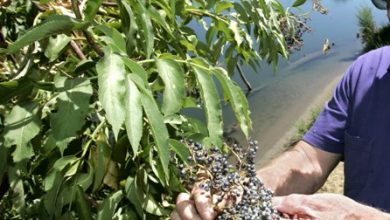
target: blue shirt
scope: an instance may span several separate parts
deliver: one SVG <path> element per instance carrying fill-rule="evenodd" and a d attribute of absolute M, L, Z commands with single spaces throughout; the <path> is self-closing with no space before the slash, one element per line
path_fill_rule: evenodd
<path fill-rule="evenodd" d="M 359 202 L 385 210 L 390 212 L 390 67 L 390 47 L 384 47 L 372 51 L 361 56 L 350 66 L 335 90 L 332 98 L 327 104 L 312 127 L 304 136 L 303 140 L 320 149 L 330 152 L 342 154 L 345 162 L 345 180 L 344 191 L 345 195 Z"/>

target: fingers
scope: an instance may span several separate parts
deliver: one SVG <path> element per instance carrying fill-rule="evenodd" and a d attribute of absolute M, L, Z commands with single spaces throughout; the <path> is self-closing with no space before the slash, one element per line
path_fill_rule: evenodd
<path fill-rule="evenodd" d="M 171 220 L 181 220 L 180 216 L 176 210 L 174 210 L 171 214 L 170 216 Z"/>
<path fill-rule="evenodd" d="M 191 199 L 190 195 L 186 193 L 182 193 L 178 195 L 176 203 L 176 211 L 175 211 L 171 214 L 171 218 L 177 220 L 202 220 L 196 210 L 194 203 Z"/>
<path fill-rule="evenodd" d="M 203 220 L 210 220 L 214 219 L 217 215 L 217 212 L 214 210 L 213 206 L 210 192 L 204 190 L 199 187 L 195 187 L 192 192 L 195 201 L 196 209 L 197 209 L 200 216 Z"/>
<path fill-rule="evenodd" d="M 316 219 L 312 216 L 314 216 L 313 209 L 312 211 L 309 207 L 305 205 L 305 195 L 293 194 L 292 195 L 279 197 L 274 197 L 273 200 L 273 204 L 275 209 L 280 212 L 286 214 L 293 217 L 293 219 Z"/>

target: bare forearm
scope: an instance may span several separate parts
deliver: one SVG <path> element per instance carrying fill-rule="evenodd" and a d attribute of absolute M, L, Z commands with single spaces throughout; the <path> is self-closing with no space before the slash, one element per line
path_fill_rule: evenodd
<path fill-rule="evenodd" d="M 335 165 L 338 157 L 316 149 L 306 143 L 301 141 L 292 149 L 284 153 L 266 166 L 258 171 L 258 175 L 266 185 L 274 191 L 276 195 L 287 195 L 293 193 L 309 194 L 315 192 L 318 188 L 322 186 L 328 175 Z"/>
<path fill-rule="evenodd" d="M 312 176 L 315 176 L 311 168 L 306 164 L 297 164 L 302 162 L 302 157 L 301 153 L 294 150 L 290 151 L 284 153 L 284 154 L 273 161 L 265 167 L 259 170 L 257 174 L 267 187 L 271 188 L 275 193 L 275 195 L 287 195 L 293 193 L 301 193 L 305 194 L 312 193 L 316 187 L 313 180 L 316 179 Z"/>

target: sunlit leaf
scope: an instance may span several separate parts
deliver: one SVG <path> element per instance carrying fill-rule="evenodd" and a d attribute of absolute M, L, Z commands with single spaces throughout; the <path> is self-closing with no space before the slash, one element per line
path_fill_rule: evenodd
<path fill-rule="evenodd" d="M 215 12 L 218 14 L 222 13 L 224 11 L 229 9 L 233 7 L 233 4 L 231 2 L 227 1 L 220 1 L 222 2 L 217 2 Z"/>
<path fill-rule="evenodd" d="M 213 71 L 216 76 L 219 80 L 222 86 L 224 93 L 227 97 L 226 98 L 230 103 L 241 128 L 246 137 L 249 138 L 249 132 L 251 128 L 250 111 L 248 105 L 247 100 L 240 87 L 233 81 L 229 78 L 227 73 L 224 69 L 220 68 L 213 69 Z"/>
<path fill-rule="evenodd" d="M 123 61 L 125 65 L 130 71 L 131 72 L 135 74 L 142 79 L 144 85 L 145 84 L 147 83 L 147 81 L 148 74 L 143 67 L 136 62 L 131 59 L 125 57 L 124 56 Z"/>
<path fill-rule="evenodd" d="M 165 59 L 162 57 L 156 61 L 158 71 L 160 76 L 165 84 L 163 97 L 162 112 L 166 115 L 174 114 L 180 110 L 182 106 L 183 98 L 184 100 L 185 91 L 184 72 L 181 66 L 175 61 L 171 59 Z"/>
<path fill-rule="evenodd" d="M 96 69 L 98 73 L 99 99 L 106 113 L 106 117 L 108 121 L 112 126 L 113 131 L 116 139 L 120 129 L 125 119 L 125 103 L 124 101 L 126 89 L 125 88 L 125 67 L 121 57 L 107 50 L 103 59 L 98 62 L 96 66 Z"/>
<path fill-rule="evenodd" d="M 49 58 L 50 63 L 51 62 L 55 60 L 60 54 L 60 53 L 66 46 L 71 40 L 71 38 L 64 34 L 60 34 L 55 37 L 51 37 L 49 38 L 49 42 L 44 53 L 47 58 Z"/>
<path fill-rule="evenodd" d="M 18 52 L 22 48 L 34 42 L 45 38 L 55 34 L 59 34 L 68 32 L 75 29 L 79 29 L 84 28 L 87 24 L 79 22 L 74 19 L 64 15 L 53 15 L 48 18 L 40 25 L 36 26 L 28 31 L 13 43 L 9 45 L 7 49 L 0 49 L 0 53 L 7 53 L 12 54 Z"/>
<path fill-rule="evenodd" d="M 101 25 L 94 27 L 98 30 L 104 33 L 104 36 L 99 37 L 102 38 L 111 49 L 114 53 L 115 52 L 126 54 L 126 43 L 124 38 L 119 31 L 106 25 Z"/>
<path fill-rule="evenodd" d="M 206 115 L 207 119 L 207 126 L 211 143 L 217 146 L 221 146 L 222 142 L 222 135 L 223 131 L 222 124 L 222 114 L 221 105 L 217 91 L 213 80 L 210 73 L 210 70 L 200 66 L 196 65 L 192 65 L 192 67 L 196 76 L 199 86 L 201 90 L 201 94 Z"/>
<path fill-rule="evenodd" d="M 143 84 L 141 79 L 135 75 L 131 74 L 131 77 L 138 87 L 141 92 L 141 99 L 142 105 L 149 123 L 156 145 L 158 152 L 159 157 L 162 164 L 163 169 L 167 179 L 169 178 L 168 174 L 169 172 L 168 168 L 169 160 L 169 151 L 168 140 L 169 136 L 168 131 L 164 123 L 164 119 L 159 109 L 157 104 L 150 91 L 150 90 L 146 89 Z"/>
<path fill-rule="evenodd" d="M 142 120 L 143 116 L 141 99 L 141 95 L 137 87 L 134 83 L 129 76 L 126 79 L 126 113 L 125 124 L 127 133 L 134 155 L 137 155 L 138 151 L 139 143 L 141 139 L 143 131 Z"/>
<path fill-rule="evenodd" d="M 136 6 L 138 10 L 139 13 L 136 14 L 139 25 L 141 28 L 140 29 L 144 43 L 144 50 L 146 54 L 146 58 L 150 58 L 152 53 L 153 53 L 154 41 L 154 36 L 153 27 L 150 16 L 149 15 L 146 8 L 145 7 L 143 2 L 139 0 L 137 0 L 137 4 Z"/>
<path fill-rule="evenodd" d="M 128 55 L 130 56 L 134 53 L 134 49 L 136 45 L 136 38 L 135 36 L 138 29 L 138 26 L 136 22 L 135 16 L 132 9 L 128 3 L 124 0 L 119 0 L 117 1 L 119 6 L 121 17 L 121 25 L 123 29 L 123 31 L 126 37 L 126 50 Z"/>

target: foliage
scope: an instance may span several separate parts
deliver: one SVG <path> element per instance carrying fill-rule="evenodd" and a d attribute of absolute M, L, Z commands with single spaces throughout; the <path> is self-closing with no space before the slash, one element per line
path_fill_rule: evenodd
<path fill-rule="evenodd" d="M 290 54 L 283 34 L 294 34 L 302 24 L 299 16 L 290 13 L 291 8 L 286 9 L 276 0 L 207 1 L 199 0 L 128 0 L 106 1 L 98 0 L 48 1 L 13 0 L 0 2 L 1 19 L 0 52 L 0 133 L 0 219 L 36 218 L 43 219 L 71 219 L 76 217 L 82 219 L 154 219 L 168 216 L 175 193 L 183 190 L 176 167 L 177 162 L 186 158 L 189 149 L 178 140 L 183 138 L 196 140 L 206 145 L 223 146 L 222 133 L 222 98 L 232 106 L 238 122 L 246 137 L 250 136 L 251 123 L 247 101 L 239 86 L 230 77 L 238 63 L 247 63 L 257 69 L 262 59 L 276 66 L 280 55 L 286 58 Z M 192 108 L 202 109 L 207 119 L 205 123 L 193 117 L 187 110 Z M 295 6 L 301 5 L 305 1 L 296 1 Z"/>
<path fill-rule="evenodd" d="M 367 52 L 374 49 L 387 45 L 390 45 L 390 25 L 387 25 L 380 27 L 377 26 L 374 20 L 371 9 L 368 7 L 362 7 L 358 12 L 357 16 L 359 23 L 361 40 L 363 44 L 363 52 Z"/>

